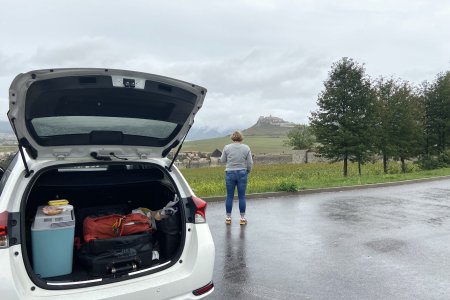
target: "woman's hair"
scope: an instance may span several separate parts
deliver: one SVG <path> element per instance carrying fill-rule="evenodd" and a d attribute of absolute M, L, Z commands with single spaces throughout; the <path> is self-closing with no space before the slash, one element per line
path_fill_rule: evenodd
<path fill-rule="evenodd" d="M 242 133 L 240 131 L 236 131 L 232 133 L 230 137 L 232 141 L 236 142 L 240 142 L 243 141 L 244 138 Z"/>

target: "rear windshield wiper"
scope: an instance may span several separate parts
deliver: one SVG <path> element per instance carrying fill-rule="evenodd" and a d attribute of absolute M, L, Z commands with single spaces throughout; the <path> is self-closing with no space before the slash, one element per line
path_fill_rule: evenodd
<path fill-rule="evenodd" d="M 121 157 L 116 156 L 114 152 L 109 153 L 109 155 L 100 155 L 96 152 L 91 152 L 90 154 L 94 159 L 104 161 L 110 161 L 112 160 L 111 156 L 112 157 L 122 160 L 128 160 L 127 158 Z"/>
<path fill-rule="evenodd" d="M 110 161 L 112 160 L 110 156 L 100 155 L 96 152 L 92 152 L 90 153 L 91 157 L 92 157 L 97 160 L 104 161 Z"/>

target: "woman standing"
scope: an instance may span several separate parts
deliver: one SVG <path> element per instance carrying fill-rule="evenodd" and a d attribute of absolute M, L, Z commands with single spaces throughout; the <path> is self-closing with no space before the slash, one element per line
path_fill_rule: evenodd
<path fill-rule="evenodd" d="M 231 224 L 231 215 L 235 188 L 237 187 L 238 192 L 240 216 L 240 225 L 244 225 L 248 223 L 245 217 L 246 205 L 246 201 L 245 197 L 248 175 L 252 169 L 253 163 L 252 155 L 249 146 L 242 144 L 243 136 L 239 131 L 235 131 L 231 136 L 232 143 L 225 146 L 220 160 L 222 163 L 226 163 L 225 176 L 227 194 L 226 203 L 226 224 Z"/>

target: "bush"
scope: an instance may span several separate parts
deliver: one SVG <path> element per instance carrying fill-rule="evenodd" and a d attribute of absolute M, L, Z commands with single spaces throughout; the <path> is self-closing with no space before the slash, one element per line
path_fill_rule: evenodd
<path fill-rule="evenodd" d="M 401 173 L 401 165 L 397 162 L 393 161 L 389 163 L 388 168 L 388 174 L 397 174 Z"/>
<path fill-rule="evenodd" d="M 440 163 L 446 167 L 450 167 L 450 150 L 447 150 L 439 155 L 438 160 Z"/>
<path fill-rule="evenodd" d="M 296 182 L 288 180 L 282 180 L 276 187 L 276 191 L 296 192 L 297 192 L 299 188 Z"/>
<path fill-rule="evenodd" d="M 421 169 L 428 170 L 441 168 L 450 167 L 450 150 L 448 150 L 438 155 L 432 156 L 428 155 L 421 158 L 418 162 L 418 163 L 421 168 Z"/>

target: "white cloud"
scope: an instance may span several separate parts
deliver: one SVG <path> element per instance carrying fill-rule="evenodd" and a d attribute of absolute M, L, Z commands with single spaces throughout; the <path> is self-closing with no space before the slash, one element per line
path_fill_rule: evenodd
<path fill-rule="evenodd" d="M 395 1 L 379 0 L 360 1 L 356 0 L 337 1 L 325 0 L 232 0 L 228 1 L 200 0 L 194 3 L 180 0 L 166 1 L 137 0 L 132 2 L 43 0 L 38 2 L 18 1 L 3 3 L 0 18 L 0 118 L 5 119 L 9 84 L 16 74 L 34 69 L 65 67 L 99 67 L 131 69 L 174 77 L 205 86 L 208 90 L 206 101 L 196 120 L 196 126 L 215 129 L 243 129 L 253 124 L 259 116 L 272 114 L 294 122 L 307 122 L 310 111 L 315 109 L 315 102 L 332 63 L 345 55 L 365 64 L 368 74 L 373 77 L 394 75 L 418 84 L 424 80 L 432 80 L 436 73 L 449 68 L 450 42 L 444 39 L 448 35 L 450 4 L 446 1 L 404 0 Z"/>
<path fill-rule="evenodd" d="M 8 99 L 0 97 L 0 117 L 1 115 L 0 120 L 5 120 L 7 119 L 6 115 L 8 111 L 9 108 L 8 103 Z"/>

